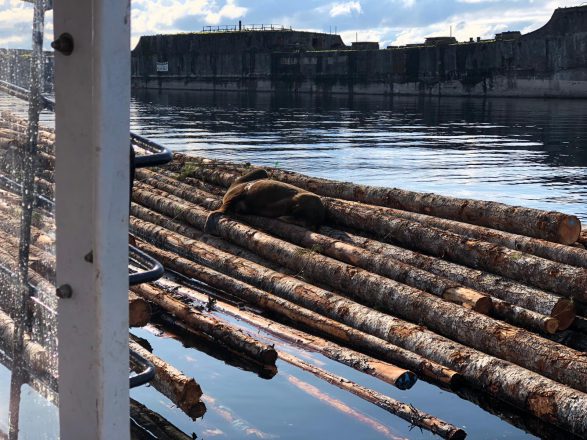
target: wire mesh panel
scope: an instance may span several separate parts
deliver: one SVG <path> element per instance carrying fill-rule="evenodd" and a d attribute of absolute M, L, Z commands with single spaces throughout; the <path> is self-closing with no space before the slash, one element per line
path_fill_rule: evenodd
<path fill-rule="evenodd" d="M 5 14 L 14 18 L 14 33 L 1 44 L 0 58 L 0 237 L 2 244 L 0 251 L 0 364 L 0 430 L 9 438 L 57 438 L 59 432 L 57 410 L 57 330 L 55 284 L 55 230 L 53 197 L 54 191 L 53 176 L 55 160 L 52 115 L 44 111 L 42 94 L 52 93 L 52 58 L 45 50 L 48 38 L 44 38 L 45 30 L 51 27 L 50 5 L 43 0 L 33 2 L 12 2 L 3 6 Z"/>

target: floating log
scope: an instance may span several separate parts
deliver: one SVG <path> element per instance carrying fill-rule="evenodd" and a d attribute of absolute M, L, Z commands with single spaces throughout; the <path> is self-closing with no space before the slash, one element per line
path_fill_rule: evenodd
<path fill-rule="evenodd" d="M 336 259 L 362 268 L 437 295 L 444 299 L 464 306 L 481 313 L 488 314 L 491 308 L 490 298 L 475 291 L 455 284 L 449 280 L 405 264 L 362 248 L 357 247 L 308 230 L 298 226 L 267 218 L 250 216 L 243 216 L 244 221 L 253 226 L 267 231 L 277 236 Z M 534 331 L 539 331 L 551 334 L 555 333 L 559 327 L 559 321 L 552 317 L 545 316 L 499 300 L 494 300 L 499 304 L 492 312 L 492 316 Z"/>
<path fill-rule="evenodd" d="M 199 280 L 215 288 L 223 290 L 249 303 L 285 317 L 361 350 L 374 353 L 381 359 L 411 369 L 426 380 L 443 385 L 453 385 L 459 382 L 460 374 L 411 352 L 389 343 L 381 339 L 359 331 L 281 298 L 208 268 L 142 242 L 141 248 L 156 257 L 168 268 L 192 278 Z M 220 301 L 216 301 L 215 308 L 246 321 L 271 333 L 276 333 L 283 338 L 291 338 L 291 334 L 296 341 L 307 339 L 311 342 L 315 337 L 279 324 Z M 323 341 L 318 338 L 315 342 L 306 344 L 316 350 L 321 350 L 321 346 L 328 344 L 328 341 Z M 199 300 L 203 301 L 206 299 L 200 296 Z"/>
<path fill-rule="evenodd" d="M 47 352 L 44 347 L 37 343 L 32 341 L 29 334 L 25 333 L 23 339 L 23 351 L 22 355 L 24 363 L 29 366 L 34 373 L 42 378 L 48 378 L 48 376 L 55 375 L 52 369 L 57 360 Z M 13 343 L 15 330 L 14 321 L 4 312 L 0 310 L 0 338 L 5 350 L 11 351 Z"/>
<path fill-rule="evenodd" d="M 479 283 L 490 289 L 495 296 L 509 300 L 512 304 L 499 300 L 499 306 L 492 313 L 495 317 L 533 331 L 538 331 L 551 334 L 569 327 L 573 321 L 575 315 L 573 303 L 569 300 L 539 291 L 527 292 L 534 289 L 522 286 L 522 292 L 503 292 L 497 288 L 495 276 L 480 277 L 478 272 L 471 276 L 473 269 L 461 268 L 469 272 L 469 279 L 465 280 L 469 283 L 479 279 Z M 365 260 L 365 254 L 356 249 L 350 253 L 339 251 L 340 243 L 325 242 L 325 237 L 310 233 L 298 228 L 297 234 L 292 234 L 290 227 L 272 220 L 257 217 L 255 225 L 267 228 L 272 232 L 308 247 L 317 248 L 333 257 L 395 279 L 435 294 L 442 290 L 443 282 L 446 288 L 446 280 L 436 279 L 425 272 L 419 271 L 420 277 L 407 282 L 395 273 L 388 270 L 389 265 L 396 266 L 392 262 L 397 261 L 392 253 L 391 258 L 374 257 L 383 262 L 383 269 L 374 269 L 371 263 L 372 256 L 367 257 L 367 266 L 358 263 Z M 164 192 L 170 193 L 211 209 L 218 208 L 219 201 L 179 183 L 172 187 L 171 179 L 161 178 L 155 173 L 150 173 L 151 177 L 146 182 L 159 182 L 158 187 L 164 191 L 151 190 L 164 197 Z M 171 230 L 193 238 L 202 236 L 192 229 L 171 221 L 154 221 L 152 213 L 147 219 L 145 213 L 141 212 L 142 218 L 164 226 Z M 443 297 L 457 303 L 463 303 L 463 291 L 467 296 L 472 293 L 459 287 L 446 289 Z M 519 304 L 529 304 L 534 310 L 523 308 Z M 482 305 L 472 308 L 486 313 Z M 456 265 L 440 260 L 440 265 Z M 403 268 L 411 270 L 403 273 L 414 273 L 413 268 Z M 411 253 L 411 251 L 400 249 L 405 253 Z M 317 236 L 322 240 L 311 240 Z M 519 299 L 520 294 L 526 298 Z M 482 299 L 489 299 L 481 295 Z M 332 231 L 329 227 L 324 229 Z M 432 257 L 420 256 L 424 258 Z"/>
<path fill-rule="evenodd" d="M 382 394 L 376 391 L 357 384 L 343 377 L 335 375 L 327 371 L 307 363 L 287 353 L 280 351 L 279 358 L 305 371 L 309 372 L 313 375 L 376 405 L 381 408 L 409 422 L 414 425 L 432 432 L 446 439 L 464 439 L 466 435 L 465 431 L 433 416 L 417 409 L 411 405 L 403 403 Z"/>
<path fill-rule="evenodd" d="M 278 235 L 308 248 L 319 247 L 327 255 L 412 286 L 436 295 L 446 300 L 463 305 L 481 313 L 488 313 L 491 308 L 491 299 L 487 296 L 461 286 L 454 282 L 410 266 L 392 259 L 382 258 L 377 255 L 341 242 L 335 242 L 327 237 L 310 233 L 306 229 L 265 218 L 257 217 L 250 217 L 246 220 L 257 227 L 265 228 Z M 202 196 L 187 185 L 178 184 L 172 185 L 172 180 L 158 175 L 152 172 L 142 174 L 145 178 L 143 182 L 154 186 L 192 203 L 205 206 L 212 209 L 218 207 L 221 203 L 219 199 Z"/>
<path fill-rule="evenodd" d="M 195 438 L 188 435 L 157 413 L 151 410 L 144 405 L 131 398 L 130 401 L 130 418 L 131 440 L 192 440 Z"/>
<path fill-rule="evenodd" d="M 200 400 L 202 393 L 200 385 L 192 378 L 186 376 L 180 371 L 157 356 L 153 354 L 134 341 L 131 336 L 129 343 L 130 349 L 149 361 L 155 366 L 155 378 L 150 382 L 159 392 L 167 397 L 188 415 L 194 419 L 202 416 L 205 412 L 205 405 Z M 136 371 L 140 371 L 143 367 L 135 362 L 131 356 L 131 367 Z"/>
<path fill-rule="evenodd" d="M 202 313 L 172 298 L 163 291 L 150 285 L 143 284 L 131 287 L 132 291 L 178 317 L 187 324 L 211 336 L 227 346 L 239 352 L 244 353 L 252 359 L 262 364 L 274 365 L 277 355 L 276 351 L 273 348 L 261 343 L 253 338 L 213 317 Z"/>
<path fill-rule="evenodd" d="M 214 309 L 229 314 L 277 336 L 293 343 L 310 351 L 318 352 L 331 359 L 341 363 L 361 372 L 368 374 L 396 387 L 403 390 L 411 388 L 417 382 L 417 377 L 413 372 L 373 358 L 369 356 L 341 346 L 332 342 L 289 327 L 245 311 L 240 313 L 235 312 L 235 308 L 225 303 L 218 306 L 218 300 L 214 301 Z M 191 301 L 198 296 L 190 294 L 185 296 Z"/>
<path fill-rule="evenodd" d="M 374 304 L 413 322 L 420 322 L 441 334 L 475 348 L 506 359 L 572 386 L 587 389 L 587 373 L 580 362 L 565 363 L 564 369 L 556 365 L 556 359 L 546 365 L 539 359 L 551 356 L 553 352 L 560 351 L 560 345 L 547 341 L 536 343 L 536 336 L 528 332 L 483 316 L 441 300 L 424 292 L 315 253 L 309 259 L 307 250 L 275 238 L 223 216 L 218 216 L 213 224 L 220 236 L 293 270 L 303 271 L 304 275 L 342 290 L 370 304 Z M 151 194 L 141 200 L 153 208 L 170 215 L 174 213 L 189 223 L 193 220 L 196 226 L 201 225 L 207 216 L 208 212 L 192 204 L 181 204 L 170 199 Z M 173 233 L 154 226 L 149 232 L 160 239 L 174 242 L 174 252 L 180 252 L 203 245 L 192 240 L 182 238 Z M 569 352 L 569 359 L 577 359 L 578 353 L 565 347 Z"/>
<path fill-rule="evenodd" d="M 456 281 L 467 286 L 489 294 L 506 302 L 535 312 L 539 314 L 556 318 L 559 322 L 559 330 L 566 330 L 573 322 L 576 316 L 574 303 L 570 300 L 508 279 L 497 275 L 463 266 L 396 246 L 324 226 L 320 229 L 321 233 L 330 237 L 347 242 L 385 256 L 389 258 L 393 258 Z"/>
<path fill-rule="evenodd" d="M 130 291 L 129 294 L 129 327 L 142 327 L 148 324 L 151 318 L 151 308 L 148 302 L 134 293 Z"/>
<path fill-rule="evenodd" d="M 483 389 L 489 393 L 547 421 L 579 435 L 587 435 L 587 417 L 583 410 L 587 404 L 587 395 L 508 362 L 485 354 L 438 335 L 422 327 L 374 310 L 289 276 L 270 271 L 265 268 L 221 252 L 213 248 L 168 232 L 157 226 L 133 219 L 132 226 L 137 233 L 160 246 L 261 288 L 322 314 L 426 357 L 459 372 L 473 386 Z M 498 324 L 499 333 L 493 341 L 497 346 L 510 339 L 514 341 L 518 330 L 503 324 Z M 565 359 L 564 364 L 577 366 L 581 361 L 572 361 L 559 353 L 559 348 L 566 348 L 556 344 L 557 350 L 540 357 L 555 362 Z M 536 338 L 535 343 L 543 348 L 543 339 Z M 484 338 L 475 328 L 471 331 L 480 338 Z M 198 255 L 198 247 L 205 252 Z M 479 314 L 474 314 L 479 318 L 488 319 Z"/>
<path fill-rule="evenodd" d="M 386 241 L 391 239 L 405 246 L 448 259 L 468 266 L 482 269 L 572 298 L 584 301 L 587 300 L 587 269 L 567 265 L 509 249 L 505 247 L 477 240 L 470 239 L 453 233 L 426 227 L 418 222 L 385 216 L 373 211 L 366 205 L 353 202 L 343 202 L 329 198 L 323 200 L 327 206 L 329 218 L 339 224 L 375 234 Z"/>
<path fill-rule="evenodd" d="M 368 250 L 357 247 L 308 230 L 299 226 L 268 218 L 252 216 L 242 217 L 248 224 L 309 249 L 347 263 L 384 276 L 404 284 L 409 285 L 433 294 L 448 301 L 456 303 L 481 313 L 488 314 L 492 305 L 491 298 L 471 289 L 465 288 L 452 281 L 398 261 L 381 256 Z"/>
<path fill-rule="evenodd" d="M 394 188 L 376 187 L 311 177 L 275 168 L 268 168 L 274 178 L 320 195 L 420 213 L 463 222 L 564 244 L 571 244 L 578 240 L 581 229 L 580 220 L 575 216 L 562 213 L 508 205 L 496 202 L 457 198 L 430 193 L 422 193 Z M 217 179 L 210 179 L 214 183 L 221 183 L 228 187 L 226 180 L 218 179 L 218 172 L 202 165 L 195 176 L 207 179 L 211 172 Z M 173 159 L 180 164 L 199 163 L 188 156 L 176 152 Z M 239 174 L 233 172 L 233 179 Z"/>

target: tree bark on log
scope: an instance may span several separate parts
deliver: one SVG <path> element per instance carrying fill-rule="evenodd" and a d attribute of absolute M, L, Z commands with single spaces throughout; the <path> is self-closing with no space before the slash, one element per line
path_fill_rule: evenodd
<path fill-rule="evenodd" d="M 144 284 L 131 287 L 132 291 L 178 317 L 187 324 L 204 333 L 209 335 L 235 351 L 246 354 L 250 358 L 262 364 L 274 365 L 277 357 L 276 351 L 272 348 L 237 330 L 214 317 L 206 315 L 172 298 L 160 289 Z"/>
<path fill-rule="evenodd" d="M 255 306 L 287 318 L 348 345 L 365 352 L 374 353 L 378 358 L 414 371 L 426 380 L 445 385 L 451 385 L 458 381 L 461 375 L 427 359 L 375 337 L 359 331 L 288 301 L 223 274 L 145 243 L 141 243 L 141 248 L 156 257 L 168 268 L 222 290 Z M 311 343 L 306 345 L 314 350 L 322 350 L 321 346 L 325 346 L 330 343 L 297 330 L 290 329 L 282 325 L 224 303 L 217 301 L 214 307 L 273 333 L 278 332 L 278 336 L 289 339 L 292 333 L 296 342 L 307 338 Z M 337 349 L 329 351 L 338 357 Z"/>
<path fill-rule="evenodd" d="M 504 301 L 535 312 L 539 314 L 556 318 L 559 322 L 559 330 L 565 330 L 570 327 L 574 320 L 576 315 L 574 304 L 571 300 L 513 281 L 503 277 L 446 261 L 442 259 L 425 255 L 393 245 L 328 227 L 321 227 L 320 232 L 325 235 L 372 251 L 379 254 L 413 265 L 422 269 L 453 280 L 467 286 L 488 294 Z"/>
<path fill-rule="evenodd" d="M 338 260 L 433 294 L 445 300 L 459 304 L 483 314 L 488 314 L 492 308 L 491 298 L 473 290 L 464 287 L 455 282 L 393 259 L 381 256 L 369 251 L 306 229 L 299 226 L 268 218 L 253 216 L 243 216 L 242 218 L 249 224 L 291 242 Z"/>
<path fill-rule="evenodd" d="M 206 209 L 215 209 L 221 206 L 221 198 L 213 195 L 207 195 L 206 193 L 191 186 L 180 182 L 179 181 L 154 172 L 149 170 L 140 169 L 136 171 L 136 175 L 142 184 L 147 184 L 153 187 L 167 192 L 195 204 L 206 207 Z"/>
<path fill-rule="evenodd" d="M 55 369 L 56 359 L 47 352 L 44 347 L 37 343 L 32 341 L 29 334 L 24 333 L 23 353 L 22 354 L 24 363 L 30 367 L 34 373 L 43 379 L 49 375 L 56 376 Z M 9 353 L 12 349 L 15 329 L 14 322 L 6 313 L 0 310 L 0 340 Z"/>
<path fill-rule="evenodd" d="M 558 330 L 566 330 L 572 323 L 575 316 L 574 307 L 572 301 L 530 288 L 526 286 L 510 286 L 517 288 L 513 295 L 496 288 L 496 276 L 486 274 L 480 277 L 480 273 L 472 269 L 457 266 L 441 260 L 440 266 L 452 265 L 461 270 L 467 271 L 469 275 L 467 281 L 460 279 L 459 281 L 473 288 L 477 288 L 476 280 L 487 282 L 481 284 L 495 296 L 503 299 L 493 313 L 495 317 L 533 331 L 545 332 L 551 334 Z M 214 200 L 204 193 L 198 194 L 194 197 L 184 197 L 190 192 L 190 187 L 173 187 L 170 180 L 164 185 L 158 186 L 165 191 L 156 193 L 162 196 L 166 192 L 204 206 L 208 209 L 213 209 L 218 207 Z M 335 258 L 369 269 L 370 268 L 356 263 L 351 259 L 340 258 L 335 246 L 331 246 L 327 243 L 302 243 L 306 247 L 319 246 L 328 250 L 333 249 L 335 254 L 327 253 Z M 441 283 L 431 285 L 435 288 L 430 289 L 431 283 L 411 282 L 405 283 L 437 295 Z M 445 299 L 453 298 L 453 302 L 463 303 L 460 287 L 446 291 Z M 401 282 L 405 282 L 385 270 L 371 270 Z M 292 239 L 291 233 L 287 229 L 280 234 L 280 228 L 274 228 L 274 232 L 283 237 Z M 403 261 L 391 254 L 392 259 L 385 259 L 384 265 L 390 265 L 392 261 Z M 258 220 L 275 225 L 276 221 L 257 217 Z M 181 234 L 182 225 L 172 228 L 162 225 Z M 509 281 L 502 279 L 500 283 L 515 284 Z M 424 279 L 430 279 L 429 275 L 424 272 Z M 485 312 L 482 306 L 475 311 Z M 525 309 L 523 305 L 529 305 L 531 309 Z M 437 275 L 443 276 L 445 274 L 436 272 Z M 420 256 L 427 259 L 432 257 Z M 410 251 L 401 249 L 405 253 Z M 524 298 L 517 298 L 522 294 Z M 471 293 L 464 290 L 465 294 Z M 322 229 L 332 230 L 324 227 Z M 183 234 L 194 238 L 194 236 Z M 361 253 L 357 254 L 362 257 Z"/>
<path fill-rule="evenodd" d="M 151 308 L 148 302 L 131 291 L 129 291 L 129 327 L 142 327 L 148 324 L 151 318 Z"/>
<path fill-rule="evenodd" d="M 471 385 L 479 387 L 496 396 L 549 422 L 580 435 L 587 435 L 587 415 L 583 410 L 587 404 L 587 395 L 506 361 L 498 359 L 467 347 L 431 332 L 420 326 L 397 319 L 291 277 L 273 272 L 254 264 L 220 252 L 199 243 L 168 232 L 161 228 L 135 219 L 132 226 L 143 236 L 162 247 L 190 258 L 199 263 L 239 278 L 264 290 L 270 290 L 276 294 L 305 307 L 426 357 L 461 373 Z M 564 362 L 558 348 L 566 348 L 555 343 L 557 354 L 551 353 L 541 358 L 568 365 L 575 362 Z M 502 331 L 496 343 L 515 336 L 518 329 L 510 333 L 511 326 L 497 325 Z M 536 338 L 536 344 L 542 344 L 543 338 Z M 474 314 L 481 319 L 484 315 Z M 203 251 L 199 255 L 197 248 Z"/>
<path fill-rule="evenodd" d="M 295 242 L 309 248 L 316 246 L 320 246 L 327 255 L 412 286 L 426 291 L 449 301 L 457 303 L 481 313 L 488 314 L 491 308 L 491 299 L 487 296 L 473 290 L 460 286 L 454 282 L 407 265 L 396 260 L 384 259 L 376 255 L 339 241 L 335 243 L 332 239 L 316 234 L 309 233 L 306 229 L 265 218 L 257 217 L 247 217 L 247 220 L 255 226 L 267 229 L 281 237 Z M 174 186 L 170 183 L 157 178 L 150 178 L 143 181 L 182 199 L 178 203 L 187 201 L 195 204 L 202 205 L 209 209 L 214 209 L 220 206 L 220 200 L 199 195 L 189 187 L 185 188 L 178 184 Z M 165 194 L 154 192 L 161 196 Z"/>
<path fill-rule="evenodd" d="M 280 266 L 268 261 L 249 251 L 226 241 L 219 237 L 207 234 L 199 230 L 185 224 L 173 220 L 167 216 L 160 214 L 135 203 L 132 203 L 131 208 L 132 215 L 142 220 L 159 225 L 171 231 L 199 241 L 208 244 L 226 252 L 233 254 L 257 263 L 274 270 L 279 270 Z M 285 271 L 291 275 L 291 271 Z"/>
<path fill-rule="evenodd" d="M 392 239 L 405 246 L 438 256 L 472 267 L 482 269 L 572 298 L 587 301 L 587 269 L 562 264 L 500 246 L 432 228 L 428 228 L 417 222 L 384 216 L 370 210 L 368 206 L 352 202 L 343 202 L 333 199 L 323 199 L 327 206 L 329 218 L 339 224 L 373 233 L 385 240 Z"/>
<path fill-rule="evenodd" d="M 134 341 L 131 336 L 129 343 L 130 349 L 149 361 L 155 366 L 155 377 L 150 383 L 162 394 L 167 397 L 184 412 L 188 415 L 197 414 L 195 418 L 199 417 L 202 413 L 202 408 L 203 404 L 200 400 L 202 393 L 200 385 L 192 378 L 186 376 L 180 371 L 157 356 L 153 354 Z M 131 366 L 133 370 L 141 372 L 142 366 L 136 363 L 131 356 Z"/>
<path fill-rule="evenodd" d="M 443 301 L 424 292 L 309 251 L 270 236 L 226 217 L 222 216 L 215 219 L 214 226 L 220 236 L 291 269 L 303 272 L 305 276 L 346 292 L 370 304 L 374 304 L 409 321 L 422 323 L 441 334 L 475 348 L 508 360 L 562 382 L 583 390 L 587 390 L 587 362 L 582 361 L 579 353 L 566 347 L 539 338 L 528 332 Z M 165 212 L 188 212 L 188 207 L 171 200 L 151 194 L 147 201 L 154 203 L 150 207 Z M 208 212 L 190 204 L 188 220 L 194 218 L 198 224 L 202 224 Z M 546 365 L 541 359 L 551 357 L 562 350 L 567 352 L 563 360 L 555 358 Z"/>
<path fill-rule="evenodd" d="M 283 360 L 339 388 L 349 392 L 409 422 L 414 425 L 432 432 L 443 438 L 450 439 L 463 439 L 467 436 L 463 430 L 431 415 L 417 409 L 412 405 L 403 403 L 382 394 L 376 391 L 357 384 L 347 379 L 324 370 L 307 363 L 285 352 L 279 352 L 279 357 Z"/>
<path fill-rule="evenodd" d="M 496 202 L 457 198 L 430 193 L 423 193 L 391 188 L 369 186 L 312 177 L 275 168 L 267 168 L 276 179 L 324 196 L 359 202 L 419 213 L 463 222 L 569 245 L 577 241 L 581 230 L 581 224 L 578 217 L 557 212 L 508 205 Z M 217 184 L 221 182 L 226 186 L 226 180 L 221 179 L 217 169 L 211 170 L 209 166 L 199 166 L 197 176 Z M 182 165 L 194 162 L 191 157 L 176 152 L 173 159 Z M 243 172 L 245 167 L 232 168 L 233 179 Z"/>

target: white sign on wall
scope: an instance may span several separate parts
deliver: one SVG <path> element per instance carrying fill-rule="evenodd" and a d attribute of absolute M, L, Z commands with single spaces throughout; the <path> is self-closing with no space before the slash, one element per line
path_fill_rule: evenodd
<path fill-rule="evenodd" d="M 159 72 L 168 72 L 168 62 L 157 62 L 156 65 L 156 71 Z"/>

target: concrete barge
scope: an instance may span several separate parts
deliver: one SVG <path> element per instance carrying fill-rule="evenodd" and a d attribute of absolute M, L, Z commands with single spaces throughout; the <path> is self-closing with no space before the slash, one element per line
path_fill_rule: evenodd
<path fill-rule="evenodd" d="M 297 93 L 405 95 L 587 98 L 587 6 L 556 9 L 548 23 L 536 31 L 523 35 L 518 32 L 504 32 L 489 40 L 477 39 L 462 43 L 451 37 L 427 38 L 426 43 L 380 49 L 378 43 L 355 43 L 347 47 L 339 35 L 288 30 L 238 30 L 226 32 L 209 32 L 169 35 L 143 36 L 132 53 L 132 84 L 134 88 L 230 91 L 255 91 Z"/>

